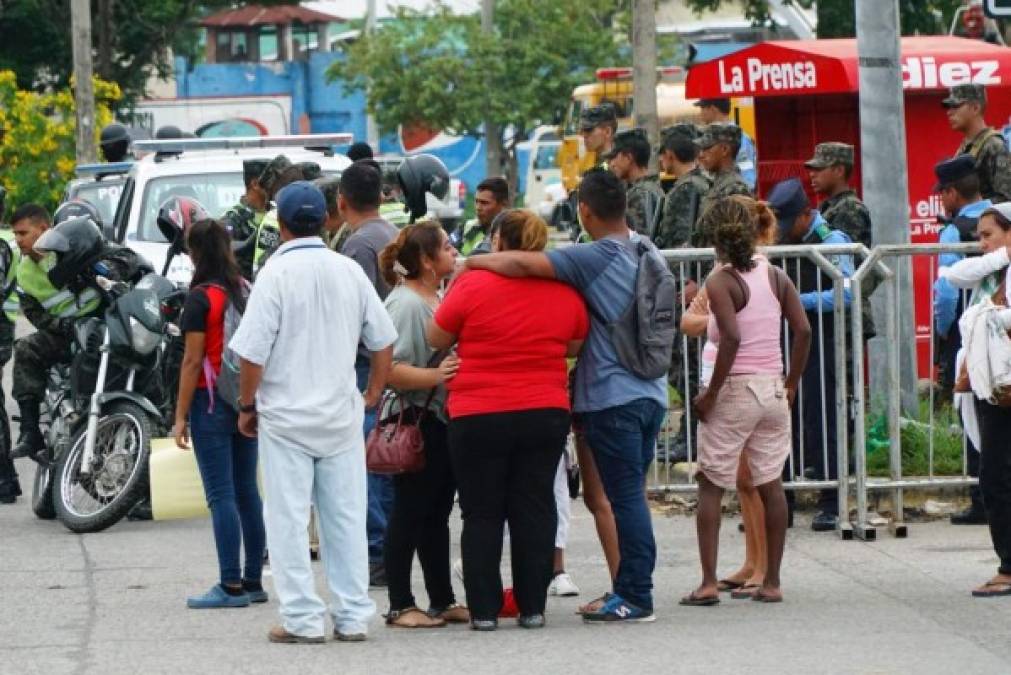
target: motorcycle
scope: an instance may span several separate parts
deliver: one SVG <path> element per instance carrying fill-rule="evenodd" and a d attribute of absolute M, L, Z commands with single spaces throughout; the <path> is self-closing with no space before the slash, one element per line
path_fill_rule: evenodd
<path fill-rule="evenodd" d="M 116 523 L 147 493 L 151 437 L 164 435 L 172 420 L 172 399 L 166 395 L 165 377 L 170 371 L 170 342 L 179 332 L 173 321 L 181 305 L 181 291 L 163 275 L 147 274 L 132 287 L 97 276 L 96 281 L 103 297 L 104 315 L 83 318 L 74 323 L 70 362 L 51 369 L 41 417 L 48 461 L 40 462 L 34 481 L 32 509 L 39 518 L 57 518 L 70 530 L 79 533 L 98 532 Z"/>

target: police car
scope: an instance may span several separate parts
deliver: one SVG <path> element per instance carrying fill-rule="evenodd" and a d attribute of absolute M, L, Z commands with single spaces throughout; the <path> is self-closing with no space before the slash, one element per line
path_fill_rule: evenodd
<path fill-rule="evenodd" d="M 116 163 L 82 164 L 75 166 L 75 178 L 68 183 L 63 200 L 84 199 L 96 207 L 104 223 L 112 223 L 114 219 L 123 187 L 127 180 L 126 175 L 133 166 L 133 162 L 125 161 Z"/>
<path fill-rule="evenodd" d="M 134 149 L 148 154 L 133 164 L 126 175 L 115 216 L 106 226 L 106 237 L 131 248 L 148 259 L 159 273 L 163 270 L 169 247 L 156 222 L 159 206 L 172 196 L 186 196 L 198 200 L 213 217 L 220 217 L 244 196 L 243 161 L 252 158 L 270 158 L 283 153 L 294 163 L 309 161 L 318 163 L 324 175 L 337 176 L 351 163 L 349 159 L 332 151 L 333 146 L 347 144 L 352 138 L 350 134 L 313 135 L 155 140 L 134 142 Z M 180 255 L 173 259 L 166 276 L 174 282 L 187 285 L 192 276 L 193 266 L 187 255 Z"/>

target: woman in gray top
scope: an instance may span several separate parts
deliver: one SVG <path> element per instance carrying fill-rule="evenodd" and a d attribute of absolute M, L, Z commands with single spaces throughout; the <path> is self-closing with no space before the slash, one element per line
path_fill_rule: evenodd
<path fill-rule="evenodd" d="M 379 261 L 380 270 L 392 290 L 384 302 L 399 335 L 394 347 L 394 363 L 388 380 L 389 386 L 403 394 L 402 400 L 416 410 L 427 409 L 420 424 L 425 449 L 426 463 L 422 472 L 394 476 L 394 503 L 385 539 L 385 558 L 390 606 L 387 625 L 408 628 L 442 627 L 447 623 L 466 623 L 471 619 L 468 610 L 456 602 L 451 583 L 449 517 L 457 490 L 448 454 L 444 383 L 455 375 L 459 361 L 453 354 L 434 365 L 435 351 L 427 344 L 426 331 L 440 299 L 439 290 L 443 281 L 453 273 L 457 254 L 441 226 L 430 221 L 404 227 L 395 241 L 382 250 Z M 411 566 L 416 551 L 421 564 L 430 606 L 426 613 L 418 608 L 411 590 Z"/>

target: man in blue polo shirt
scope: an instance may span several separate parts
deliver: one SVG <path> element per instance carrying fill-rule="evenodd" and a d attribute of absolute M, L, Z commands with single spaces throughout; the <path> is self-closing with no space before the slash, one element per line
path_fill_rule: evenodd
<path fill-rule="evenodd" d="M 514 277 L 529 276 L 561 280 L 579 290 L 591 311 L 590 333 L 577 363 L 573 388 L 573 412 L 578 418 L 593 453 L 616 523 L 621 563 L 613 583 L 613 590 L 599 610 L 583 614 L 586 622 L 653 622 L 652 576 L 656 559 L 656 547 L 645 491 L 646 472 L 653 459 L 656 439 L 667 403 L 666 378 L 642 380 L 621 365 L 609 335 L 608 327 L 633 301 L 639 260 L 630 245 L 632 238 L 625 219 L 625 190 L 620 180 L 606 170 L 590 170 L 580 183 L 578 209 L 581 222 L 594 241 L 544 253 L 512 251 L 469 258 L 466 266 Z"/>

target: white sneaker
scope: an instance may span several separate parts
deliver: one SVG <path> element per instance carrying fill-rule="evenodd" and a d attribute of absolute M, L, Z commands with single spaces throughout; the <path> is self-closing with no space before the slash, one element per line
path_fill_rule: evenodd
<path fill-rule="evenodd" d="M 452 573 L 461 584 L 465 583 L 464 582 L 464 577 L 463 564 L 462 559 L 457 559 L 452 566 Z"/>
<path fill-rule="evenodd" d="M 566 597 L 575 596 L 579 595 L 579 588 L 575 585 L 568 573 L 562 572 L 554 577 L 549 586 L 548 590 L 548 594 L 553 596 Z"/>

